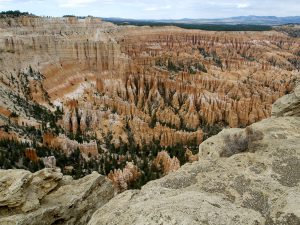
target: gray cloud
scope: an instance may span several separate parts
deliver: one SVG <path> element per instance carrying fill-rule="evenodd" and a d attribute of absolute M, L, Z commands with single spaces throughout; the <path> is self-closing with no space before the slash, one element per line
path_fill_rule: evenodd
<path fill-rule="evenodd" d="M 60 16 L 65 14 L 86 15 L 90 15 L 108 17 L 145 18 L 151 18 L 155 19 L 162 18 L 217 18 L 246 15 L 254 15 L 265 16 L 269 15 L 282 16 L 295 16 L 300 14 L 300 0 L 212 0 L 126 0 L 51 0 L 0 0 L 0 10 L 6 10 L 10 9 L 15 10 L 28 11 L 40 15 Z"/>

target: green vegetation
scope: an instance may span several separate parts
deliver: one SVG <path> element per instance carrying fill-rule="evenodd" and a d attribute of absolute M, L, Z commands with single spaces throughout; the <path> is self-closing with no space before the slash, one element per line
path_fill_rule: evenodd
<path fill-rule="evenodd" d="M 10 115 L 10 118 L 17 118 L 18 116 L 16 112 L 12 112 Z"/>
<path fill-rule="evenodd" d="M 201 125 L 201 128 L 204 134 L 203 139 L 203 141 L 207 139 L 212 136 L 216 135 L 217 134 L 221 131 L 222 131 L 223 128 L 227 126 L 226 125 L 225 123 L 218 123 L 213 125 L 209 125 L 205 122 L 203 121 Z"/>
<path fill-rule="evenodd" d="M 157 59 L 155 65 L 158 66 L 162 67 L 164 68 L 171 72 L 176 73 L 180 72 L 181 71 L 187 71 L 191 74 L 196 74 L 197 71 L 201 71 L 202 72 L 207 73 L 207 69 L 206 68 L 203 64 L 199 62 L 191 63 L 186 63 L 185 65 L 181 62 L 175 63 L 171 60 L 170 59 L 166 62 L 165 62 L 161 59 Z"/>
<path fill-rule="evenodd" d="M 57 166 L 61 168 L 63 173 L 66 174 L 71 175 L 75 178 L 79 178 L 84 176 L 90 173 L 94 170 L 98 170 L 96 161 L 93 158 L 89 161 L 87 161 L 83 158 L 78 149 L 73 152 L 67 156 L 62 150 L 58 149 L 51 149 L 45 146 L 41 146 L 34 143 L 33 146 L 36 150 L 38 157 L 55 156 L 56 160 Z M 24 143 L 14 140 L 5 139 L 7 140 L 0 140 L 0 169 L 24 169 L 35 172 L 45 167 L 41 159 L 40 158 L 37 162 L 33 162 L 26 158 L 25 153 L 26 148 L 30 147 L 29 143 Z M 65 169 L 66 166 L 72 166 L 73 170 L 70 171 Z"/>
<path fill-rule="evenodd" d="M 42 93 L 46 101 L 50 104 L 50 101 L 48 93 L 47 93 L 42 84 L 42 80 L 43 81 L 45 77 L 38 71 L 34 71 L 31 66 L 29 66 L 28 71 L 18 73 L 18 78 L 20 79 L 16 79 L 12 76 L 11 75 L 11 80 L 13 83 L 17 82 L 20 90 L 23 94 L 27 100 L 32 100 L 32 95 L 30 87 L 30 81 L 34 81 L 37 83 L 34 85 L 39 85 L 42 91 Z"/>
<path fill-rule="evenodd" d="M 6 139 L 8 140 L 0 140 L 0 168 L 3 169 L 25 169 L 34 172 L 43 168 L 43 164 L 41 160 L 39 160 L 36 162 L 32 162 L 28 159 L 25 156 L 25 149 L 29 147 L 29 144 L 24 142 L 24 143 L 16 141 L 17 140 L 10 140 Z"/>
<path fill-rule="evenodd" d="M 63 15 L 63 17 L 77 17 L 74 15 Z"/>
<path fill-rule="evenodd" d="M 12 140 L 4 140 L 0 141 L 0 168 L 8 169 L 13 168 L 18 168 L 27 169 L 33 172 L 38 170 L 44 167 L 42 161 L 32 162 L 25 157 L 25 149 L 29 147 L 35 147 L 38 157 L 55 156 L 57 164 L 62 170 L 64 174 L 70 175 L 77 179 L 89 174 L 93 171 L 97 171 L 101 174 L 107 175 L 115 169 L 123 169 L 127 162 L 133 162 L 140 169 L 142 176 L 133 184 L 129 188 L 139 188 L 150 180 L 156 179 L 162 176 L 162 172 L 152 166 L 152 162 L 160 151 L 166 150 L 171 157 L 177 157 L 182 165 L 187 162 L 185 151 L 186 147 L 190 149 L 195 154 L 198 150 L 198 145 L 196 139 L 187 145 L 184 145 L 179 143 L 174 146 L 162 147 L 158 141 L 154 141 L 148 145 L 144 143 L 140 146 L 135 143 L 130 130 L 130 126 L 126 126 L 129 138 L 129 144 L 122 143 L 118 148 L 112 142 L 113 134 L 109 134 L 105 137 L 104 144 L 107 150 L 103 150 L 99 146 L 102 144 L 97 140 L 99 149 L 100 157 L 95 158 L 90 156 L 88 160 L 84 159 L 78 148 L 67 156 L 61 149 L 53 149 L 47 146 L 43 146 L 37 143 L 42 141 L 41 137 L 44 130 L 23 126 L 23 132 L 34 140 L 32 146 L 27 143 L 22 143 Z M 37 104 L 32 105 L 27 102 L 24 108 L 26 112 L 34 116 L 36 119 L 43 120 L 43 123 L 48 122 L 54 127 L 58 118 L 61 118 L 63 112 L 58 107 L 55 112 L 51 112 L 45 108 Z M 210 126 L 202 123 L 201 127 L 205 133 L 204 139 L 221 131 L 222 125 Z M 84 141 L 86 137 L 80 133 L 72 137 L 80 142 Z M 152 125 L 154 128 L 156 121 L 156 116 L 152 116 Z M 190 129 L 183 126 L 180 128 L 187 131 L 195 131 L 195 129 Z M 19 104 L 24 104 L 24 99 L 16 98 Z M 47 128 L 55 131 L 53 128 Z M 88 142 L 90 139 L 86 139 Z"/>
<path fill-rule="evenodd" d="M 220 67 L 222 70 L 223 66 L 221 58 L 218 55 L 216 51 L 208 52 L 203 48 L 200 48 L 198 49 L 200 53 L 203 57 L 207 59 L 208 58 L 212 58 L 216 66 Z"/>
<path fill-rule="evenodd" d="M 36 16 L 32 14 L 27 12 L 21 12 L 18 10 L 12 11 L 14 10 L 10 10 L 8 11 L 4 11 L 0 12 L 0 18 L 11 17 L 9 18 L 14 18 L 24 16 L 29 16 L 33 17 Z"/>
<path fill-rule="evenodd" d="M 198 49 L 201 55 L 205 58 L 211 57 L 211 54 L 208 52 L 203 48 L 200 48 Z"/>
<path fill-rule="evenodd" d="M 195 74 L 197 72 L 195 71 L 200 71 L 206 73 L 208 72 L 205 66 L 199 62 L 191 66 L 189 66 L 189 71 L 191 74 Z"/>
<path fill-rule="evenodd" d="M 167 65 L 167 69 L 172 72 L 175 72 L 176 73 L 183 70 L 183 65 L 177 65 L 171 61 L 168 61 Z"/>
<path fill-rule="evenodd" d="M 288 61 L 294 66 L 295 70 L 296 68 L 299 72 L 300 68 L 300 60 L 296 58 L 289 58 Z"/>
<path fill-rule="evenodd" d="M 246 54 L 241 54 L 241 56 L 245 59 L 249 61 L 253 61 L 252 62 L 256 60 L 253 56 L 249 55 L 251 56 L 244 55 Z"/>
<path fill-rule="evenodd" d="M 173 147 L 162 148 L 159 144 L 159 142 L 152 143 L 151 145 L 144 145 L 141 147 L 132 143 L 128 145 L 123 143 L 120 147 L 116 148 L 111 143 L 111 138 L 109 135 L 106 140 L 109 151 L 107 152 L 100 152 L 101 154 L 100 158 L 96 158 L 92 157 L 88 160 L 84 159 L 80 153 L 79 149 L 73 151 L 70 155 L 66 155 L 61 149 L 52 149 L 46 146 L 41 146 L 33 142 L 33 146 L 36 150 L 38 157 L 42 158 L 49 156 L 55 156 L 56 160 L 56 165 L 61 168 L 63 173 L 67 175 L 70 175 L 77 179 L 89 174 L 93 171 L 97 171 L 101 174 L 107 175 L 109 172 L 115 169 L 122 169 L 126 166 L 126 161 L 132 161 L 139 167 L 142 172 L 142 175 L 137 182 L 129 188 L 138 188 L 151 180 L 156 179 L 162 176 L 161 172 L 152 167 L 152 162 L 160 151 L 167 150 L 171 157 L 177 157 L 183 165 L 186 162 L 184 146 L 179 144 Z M 33 162 L 25 157 L 25 149 L 31 146 L 27 143 L 24 143 L 13 140 L 0 140 L 0 169 L 11 169 L 13 168 L 30 170 L 32 173 L 45 167 L 41 161 Z M 68 166 L 72 166 L 72 170 L 68 170 Z M 190 149 L 197 149 L 197 145 Z"/>
<path fill-rule="evenodd" d="M 269 31 L 273 29 L 271 26 L 264 25 L 238 24 L 234 25 L 214 24 L 199 24 L 177 23 L 169 23 L 150 21 L 128 20 L 123 19 L 125 20 L 103 19 L 106 21 L 111 22 L 118 25 L 126 25 L 145 26 L 149 26 L 153 27 L 160 26 L 175 26 L 186 29 L 195 29 L 213 31 Z"/>
<path fill-rule="evenodd" d="M 71 132 L 67 134 L 67 137 L 71 140 L 76 140 L 78 143 L 89 142 L 93 140 L 97 140 L 95 136 L 83 134 L 80 130 L 79 126 L 78 129 L 76 133 L 77 134 L 74 134 Z"/>
<path fill-rule="evenodd" d="M 62 118 L 63 112 L 60 108 L 57 107 L 55 111 L 53 112 L 48 109 L 45 107 L 35 102 L 29 101 L 28 101 L 24 98 L 19 96 L 19 95 L 12 93 L 11 94 L 12 100 L 16 106 L 20 107 L 24 112 L 29 119 L 31 117 L 41 122 L 41 130 L 37 129 L 33 127 L 22 126 L 16 128 L 23 130 L 23 134 L 28 135 L 29 135 L 33 138 L 36 138 L 38 142 L 39 141 L 41 140 L 42 131 L 44 132 L 47 130 L 54 132 L 56 134 L 63 133 L 63 129 L 59 126 L 57 125 L 57 121 Z"/>
<path fill-rule="evenodd" d="M 133 161 L 134 164 L 138 166 L 142 174 L 140 178 L 129 188 L 139 188 L 145 184 L 150 181 L 161 177 L 163 172 L 158 170 L 152 166 L 152 162 L 160 151 L 166 150 L 171 157 L 177 157 L 179 160 L 181 165 L 186 164 L 187 160 L 185 156 L 185 147 L 187 147 L 195 153 L 198 151 L 198 145 L 194 142 L 187 146 L 180 144 L 170 147 L 165 148 L 160 145 L 159 141 L 156 141 L 148 145 L 143 143 L 142 147 L 133 143 L 133 139 L 130 140 L 129 144 L 122 144 L 120 147 L 116 148 L 111 144 L 109 135 L 106 144 L 109 150 L 109 154 L 100 160 L 100 165 L 104 166 L 104 170 L 100 171 L 103 174 L 108 174 L 110 170 L 117 169 L 122 169 L 126 165 L 126 161 Z M 120 159 L 121 157 L 125 157 L 121 163 L 114 158 Z M 108 158 L 110 164 L 106 163 Z"/>
<path fill-rule="evenodd" d="M 134 184 L 130 184 L 130 188 L 138 188 L 151 180 L 156 179 L 162 176 L 162 172 L 153 167 L 152 163 L 160 151 L 166 150 L 171 157 L 177 157 L 182 165 L 187 162 L 185 151 L 187 147 L 195 154 L 198 150 L 198 145 L 196 140 L 191 141 L 189 144 L 185 145 L 178 143 L 174 146 L 162 147 L 158 140 L 148 144 L 144 143 L 137 145 L 132 137 L 132 133 L 128 124 L 126 126 L 129 139 L 129 144 L 121 143 L 118 148 L 112 143 L 113 136 L 109 133 L 101 143 L 91 134 L 86 134 L 78 129 L 76 135 L 68 134 L 68 138 L 76 140 L 80 143 L 85 141 L 96 140 L 100 155 L 96 157 L 89 156 L 89 159 L 85 159 L 80 153 L 79 148 L 67 155 L 60 149 L 55 149 L 41 145 L 42 141 L 42 134 L 48 130 L 56 134 L 64 133 L 63 129 L 57 125 L 57 121 L 62 118 L 63 110 L 56 108 L 55 112 L 48 109 L 31 100 L 29 100 L 14 93 L 11 93 L 12 100 L 17 108 L 22 109 L 22 114 L 26 114 L 27 116 L 35 119 L 41 123 L 41 127 L 37 128 L 29 126 L 20 126 L 13 124 L 3 129 L 12 130 L 17 130 L 21 132 L 20 135 L 35 141 L 33 144 L 21 143 L 11 140 L 4 140 L 0 142 L 1 156 L 2 163 L 0 165 L 1 168 L 20 168 L 27 169 L 33 172 L 44 167 L 41 160 L 35 162 L 31 162 L 25 156 L 25 148 L 32 147 L 36 149 L 38 157 L 55 156 L 57 164 L 57 166 L 61 168 L 63 173 L 70 175 L 77 179 L 91 173 L 93 171 L 97 171 L 101 174 L 107 175 L 115 169 L 122 169 L 126 166 L 126 162 L 132 162 L 141 170 L 141 176 Z M 197 71 L 206 72 L 205 66 L 199 62 L 191 62 L 185 68 L 182 62 L 177 64 L 169 60 L 164 64 L 162 60 L 158 60 L 157 64 L 173 71 L 187 71 L 192 69 L 191 74 Z M 205 133 L 206 138 L 220 131 L 221 126 L 209 126 L 202 123 L 201 127 Z M 30 67 L 27 73 L 22 74 L 25 77 L 29 76 L 37 80 L 43 79 L 42 75 L 37 73 Z M 157 120 L 155 112 L 151 118 L 150 126 L 155 128 Z M 198 130 L 187 127 L 182 121 L 180 129 L 191 132 Z M 159 85 L 158 89 L 161 95 L 165 97 L 165 89 L 163 85 Z M 180 105 L 184 104 L 186 96 L 180 96 L 179 101 Z M 178 129 L 171 124 L 163 124 L 171 128 Z M 212 57 L 214 53 L 209 53 Z"/>
<path fill-rule="evenodd" d="M 272 66 L 276 67 L 277 63 L 277 61 L 272 55 L 272 57 L 268 59 L 268 61 Z"/>
<path fill-rule="evenodd" d="M 213 51 L 212 53 L 213 61 L 215 62 L 216 66 L 221 67 L 219 68 L 223 68 L 223 65 L 221 59 L 217 54 L 216 51 Z"/>
<path fill-rule="evenodd" d="M 295 38 L 299 38 L 300 36 L 300 31 L 299 26 L 292 24 L 288 25 L 286 25 L 274 27 L 274 28 L 276 31 L 284 33 L 290 36 L 291 37 Z"/>
<path fill-rule="evenodd" d="M 58 108 L 56 108 L 56 111 L 52 112 L 50 110 L 43 106 L 35 102 L 30 102 L 23 98 L 18 95 L 11 93 L 14 104 L 22 108 L 25 112 L 25 113 L 28 117 L 32 117 L 39 121 L 41 121 L 46 124 L 46 123 L 50 123 L 50 127 L 51 127 L 55 128 L 56 124 L 55 126 L 57 120 L 62 118 L 63 112 Z"/>

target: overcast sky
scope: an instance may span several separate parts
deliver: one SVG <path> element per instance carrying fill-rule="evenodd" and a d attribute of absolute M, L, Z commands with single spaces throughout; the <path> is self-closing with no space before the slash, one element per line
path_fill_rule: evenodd
<path fill-rule="evenodd" d="M 300 16 L 300 0 L 0 0 L 0 11 L 9 10 L 14 10 L 27 11 L 39 15 L 60 16 L 70 14 L 80 16 L 92 15 L 102 17 L 117 17 L 143 19 L 163 19 L 194 18 L 220 18 L 236 16 L 256 15 L 261 16 Z"/>

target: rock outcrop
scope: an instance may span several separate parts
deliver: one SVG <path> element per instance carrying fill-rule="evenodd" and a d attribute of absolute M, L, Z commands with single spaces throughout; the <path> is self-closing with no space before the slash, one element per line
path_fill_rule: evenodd
<path fill-rule="evenodd" d="M 297 86 L 292 94 L 288 95 L 285 96 L 277 100 L 274 104 L 272 110 L 272 116 L 277 116 L 275 117 L 282 116 L 300 116 L 300 85 L 298 86 Z"/>
<path fill-rule="evenodd" d="M 95 212 L 88 225 L 123 224 L 180 224 L 184 225 L 199 224 L 225 225 L 230 224 L 247 224 L 251 225 L 264 224 L 276 224 L 295 225 L 300 223 L 300 213 L 299 208 L 300 200 L 300 117 L 296 116 L 299 109 L 292 106 L 300 103 L 294 99 L 298 89 L 296 88 L 295 93 L 284 97 L 275 104 L 274 108 L 293 116 L 275 117 L 256 123 L 245 129 L 226 129 L 217 135 L 208 139 L 199 146 L 199 161 L 182 166 L 179 170 L 160 179 L 148 183 L 140 190 L 133 190 L 127 191 L 117 196 Z M 241 150 L 225 157 L 223 153 L 229 146 Z M 234 138 L 247 138 L 248 142 L 234 141 Z M 226 142 L 228 136 L 233 137 L 230 142 Z M 236 144 L 244 145 L 237 148 Z"/>
<path fill-rule="evenodd" d="M 114 191 L 111 182 L 106 178 L 95 172 L 79 180 L 74 180 L 68 176 L 63 176 L 59 169 L 44 169 L 33 174 L 28 171 L 22 170 L 0 170 L 0 225 L 16 225 L 67 224 L 86 224 L 95 210 L 103 205 L 113 197 Z"/>

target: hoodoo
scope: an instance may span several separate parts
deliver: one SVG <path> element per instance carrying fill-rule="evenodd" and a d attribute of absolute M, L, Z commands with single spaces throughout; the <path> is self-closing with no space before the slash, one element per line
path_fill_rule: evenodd
<path fill-rule="evenodd" d="M 206 224 L 217 225 L 300 224 L 299 200 L 300 130 L 300 40 L 297 34 L 297 25 L 269 28 L 264 31 L 207 31 L 196 29 L 185 29 L 174 26 L 148 26 L 118 25 L 90 16 L 86 17 L 66 16 L 60 18 L 35 16 L 27 13 L 9 11 L 0 13 L 0 224 L 9 225 L 74 224 L 105 225 L 150 224 L 179 225 Z M 76 5 L 85 5 L 84 1 L 76 1 Z M 245 27 L 241 25 L 229 25 L 235 27 Z"/>

